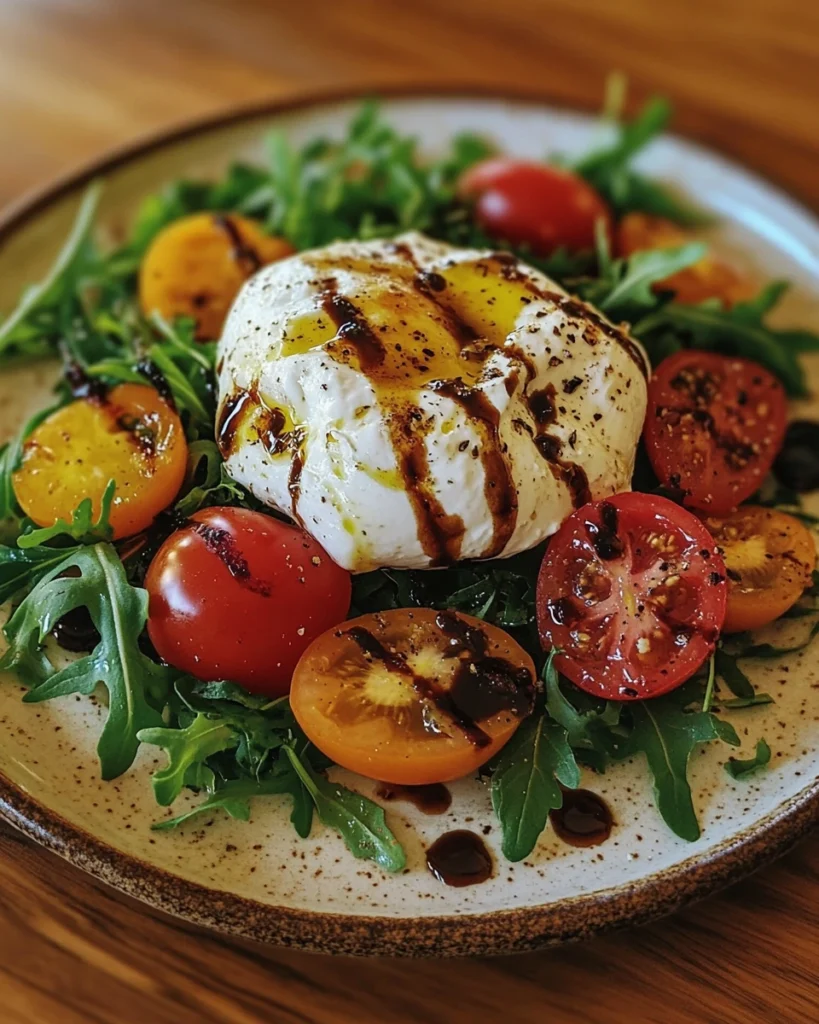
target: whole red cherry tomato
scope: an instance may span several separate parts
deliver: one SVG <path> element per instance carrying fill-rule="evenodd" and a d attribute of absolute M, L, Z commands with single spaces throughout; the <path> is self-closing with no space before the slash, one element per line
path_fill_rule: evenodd
<path fill-rule="evenodd" d="M 149 594 L 148 634 L 159 655 L 174 666 L 203 680 L 230 680 L 258 693 L 278 696 L 288 693 L 294 667 L 305 650 L 318 635 L 347 617 L 351 593 L 351 575 L 331 561 L 321 547 L 301 530 L 263 514 L 240 508 L 209 508 L 196 513 L 188 524 L 167 539 L 150 565 L 145 584 Z"/>
<path fill-rule="evenodd" d="M 465 172 L 460 183 L 460 193 L 475 198 L 475 218 L 489 235 L 516 246 L 527 245 L 538 255 L 548 255 L 563 246 L 572 252 L 594 249 L 596 224 L 602 220 L 610 234 L 611 215 L 607 205 L 598 193 L 580 177 L 565 169 L 536 162 L 499 157 L 483 161 Z"/>

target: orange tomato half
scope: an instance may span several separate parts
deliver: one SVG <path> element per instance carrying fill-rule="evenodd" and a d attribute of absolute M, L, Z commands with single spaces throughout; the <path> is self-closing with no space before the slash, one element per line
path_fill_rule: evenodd
<path fill-rule="evenodd" d="M 424 609 L 398 609 L 362 616 L 327 631 L 308 648 L 296 667 L 290 694 L 291 707 L 305 734 L 321 751 L 341 766 L 373 779 L 401 785 L 422 785 L 453 780 L 475 771 L 509 740 L 524 717 L 531 711 L 534 693 L 535 666 L 527 653 L 502 630 L 465 614 Z"/>
<path fill-rule="evenodd" d="M 728 633 L 757 629 L 777 619 L 795 604 L 811 581 L 816 562 L 816 548 L 812 534 L 801 522 L 789 515 L 776 510 L 753 506 L 742 506 L 725 518 L 705 517 L 704 522 L 722 552 L 728 578 L 727 611 L 723 631 Z"/>
<path fill-rule="evenodd" d="M 255 221 L 233 214 L 201 213 L 184 217 L 170 224 L 157 235 L 144 257 L 139 274 L 139 303 L 147 316 L 156 311 L 169 320 L 179 316 L 192 317 L 197 323 L 197 336 L 201 339 L 215 339 L 219 337 L 227 314 L 244 281 L 265 265 L 290 255 L 295 251 L 285 239 L 266 235 Z"/>
<path fill-rule="evenodd" d="M 21 464 L 13 477 L 14 492 L 25 513 L 39 526 L 52 526 L 59 518 L 69 521 L 81 501 L 91 497 L 95 517 L 99 516 L 103 495 L 110 480 L 116 483 L 110 519 L 115 539 L 130 536 L 149 527 L 158 513 L 173 502 L 183 482 L 187 464 L 187 446 L 181 420 L 153 387 L 125 383 L 112 389 L 104 398 L 80 399 L 55 411 L 25 439 Z"/>

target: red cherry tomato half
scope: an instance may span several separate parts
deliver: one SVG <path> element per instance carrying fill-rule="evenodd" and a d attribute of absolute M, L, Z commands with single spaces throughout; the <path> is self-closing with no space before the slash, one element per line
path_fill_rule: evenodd
<path fill-rule="evenodd" d="M 331 561 L 322 548 L 304 532 L 260 513 L 237 508 L 209 508 L 196 513 L 187 525 L 173 534 L 162 546 L 149 567 L 145 583 L 149 596 L 148 634 L 159 655 L 174 666 L 202 680 L 231 680 L 254 692 L 276 696 L 288 693 L 294 667 L 305 650 L 318 635 L 346 618 L 351 595 L 351 575 Z"/>
<path fill-rule="evenodd" d="M 536 254 L 547 255 L 561 246 L 573 251 L 591 250 L 595 246 L 595 224 L 602 218 L 610 235 L 611 216 L 607 206 L 598 193 L 582 179 L 565 169 L 535 162 L 505 158 L 492 158 L 476 165 L 465 173 L 460 182 L 462 195 L 476 197 L 475 216 L 480 224 L 490 235 L 514 245 L 529 245 Z"/>
<path fill-rule="evenodd" d="M 664 497 L 629 492 L 586 505 L 569 517 L 551 540 L 540 570 L 537 595 L 538 623 L 543 648 L 557 647 L 562 653 L 555 658 L 558 669 L 579 687 L 599 697 L 615 700 L 631 700 L 658 696 L 672 690 L 694 674 L 713 650 L 726 613 L 727 586 L 724 565 L 712 536 L 694 515 Z"/>
<path fill-rule="evenodd" d="M 781 447 L 786 429 L 787 401 L 783 386 L 763 367 L 748 360 L 686 349 L 661 361 L 649 385 L 648 406 L 644 434 L 649 459 L 661 483 L 681 491 L 684 505 L 719 515 L 725 515 L 757 491 Z"/>

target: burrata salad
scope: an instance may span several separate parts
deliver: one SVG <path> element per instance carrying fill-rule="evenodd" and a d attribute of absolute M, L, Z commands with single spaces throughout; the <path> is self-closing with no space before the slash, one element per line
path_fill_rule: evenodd
<path fill-rule="evenodd" d="M 667 123 L 668 105 L 657 99 L 590 153 L 559 162 L 522 160 L 498 152 L 490 139 L 459 135 L 444 154 L 423 154 L 366 103 L 340 140 L 317 139 L 299 150 L 274 136 L 268 165 L 233 164 L 218 181 L 176 181 L 135 211 L 126 243 L 111 247 L 94 224 L 100 184 L 91 187 L 51 274 L 28 290 L 0 328 L 0 361 L 59 355 L 61 369 L 51 405 L 37 414 L 0 453 L 0 594 L 5 616 L 2 666 L 24 684 L 27 703 L 96 692 L 108 710 L 97 748 L 105 780 L 128 771 L 142 743 L 161 748 L 167 761 L 153 775 L 159 830 L 194 827 L 223 813 L 248 820 L 255 798 L 288 802 L 293 827 L 307 841 L 315 818 L 341 834 L 352 854 L 399 872 L 407 863 L 382 803 L 404 798 L 432 811 L 448 806 L 447 782 L 478 774 L 497 816 L 507 859 L 524 860 L 548 825 L 582 846 L 603 840 L 613 825 L 605 805 L 580 787 L 580 767 L 600 773 L 624 758 L 645 757 L 646 792 L 675 834 L 693 841 L 700 832 L 685 772 L 690 755 L 708 740 L 726 745 L 725 769 L 737 779 L 765 769 L 773 752 L 761 733 L 752 759 L 731 758 L 743 709 L 772 702 L 751 685 L 742 664 L 777 649 L 756 643 L 752 632 L 783 616 L 811 618 L 816 594 L 813 524 L 798 495 L 819 485 L 819 424 L 788 421 L 788 400 L 806 393 L 799 353 L 819 348 L 815 334 L 770 327 L 767 317 L 784 288 L 755 281 L 700 239 L 707 218 L 670 188 L 637 172 L 632 160 Z M 491 872 L 477 835 L 460 834 L 429 853 L 428 865 L 443 882 L 468 885 Z M 334 765 L 378 783 L 375 801 L 337 780 Z M 173 808 L 183 791 L 199 795 L 195 807 Z"/>

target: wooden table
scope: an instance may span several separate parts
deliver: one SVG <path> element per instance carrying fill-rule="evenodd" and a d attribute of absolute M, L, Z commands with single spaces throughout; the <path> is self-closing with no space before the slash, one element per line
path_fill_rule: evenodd
<path fill-rule="evenodd" d="M 297 0 L 0 0 L 0 202 L 7 202 L 117 143 L 188 118 L 311 86 L 350 83 L 455 81 L 540 89 L 560 100 L 594 106 L 607 71 L 616 66 L 629 73 L 636 96 L 660 90 L 678 102 L 678 126 L 761 170 L 818 208 L 819 5 L 806 0 L 439 0 Z M 816 838 L 756 877 L 661 924 L 550 953 L 478 962 L 351 961 L 251 947 L 195 931 L 123 899 L 2 826 L 0 839 L 0 1019 L 9 1024 L 260 1022 L 312 1024 L 482 1024 L 496 1021 L 657 1024 L 794 1024 L 819 1020 L 819 883 Z"/>

